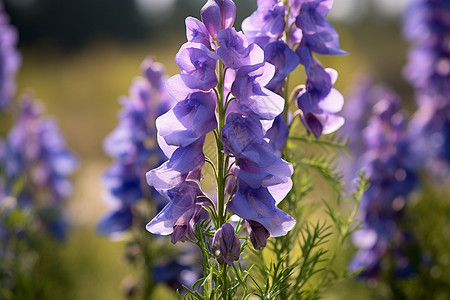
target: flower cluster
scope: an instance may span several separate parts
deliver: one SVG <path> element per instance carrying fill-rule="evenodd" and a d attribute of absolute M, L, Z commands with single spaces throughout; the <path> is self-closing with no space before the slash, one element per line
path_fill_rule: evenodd
<path fill-rule="evenodd" d="M 374 106 L 372 112 L 373 114 L 363 132 L 367 149 L 362 157 L 362 165 L 367 171 L 370 186 L 362 198 L 358 217 L 362 220 L 362 229 L 354 233 L 353 238 L 355 245 L 360 249 L 350 265 L 351 270 L 363 269 L 362 278 L 376 278 L 388 268 L 392 270 L 399 276 L 406 276 L 412 273 L 414 269 L 407 248 L 414 244 L 411 236 L 401 228 L 401 224 L 404 208 L 409 195 L 418 185 L 413 156 L 411 152 L 411 141 L 405 130 L 405 118 L 399 111 L 401 102 L 392 92 L 386 91 L 384 95 Z M 394 266 L 384 264 L 390 255 Z M 361 98 L 363 102 L 368 98 Z"/>
<path fill-rule="evenodd" d="M 174 103 L 165 90 L 166 77 L 162 66 L 151 59 L 146 59 L 141 66 L 144 77 L 136 78 L 131 87 L 128 96 L 120 100 L 123 108 L 119 115 L 120 123 L 104 140 L 104 149 L 114 160 L 113 164 L 106 171 L 103 178 L 103 184 L 107 191 L 106 200 L 111 210 L 103 217 L 98 226 L 98 230 L 103 234 L 112 236 L 120 234 L 129 229 L 133 223 L 133 206 L 141 199 L 151 196 L 157 202 L 156 206 L 164 204 L 162 199 L 145 184 L 145 174 L 148 169 L 159 164 L 166 159 L 156 143 L 156 130 L 154 121 L 157 117 L 166 112 Z"/>
<path fill-rule="evenodd" d="M 63 137 L 53 119 L 42 117 L 42 108 L 37 102 L 33 102 L 31 98 L 26 97 L 22 102 L 19 116 L 17 122 L 11 129 L 7 136 L 2 164 L 5 168 L 6 186 L 7 194 L 10 194 L 16 182 L 24 179 L 25 183 L 17 196 L 17 201 L 20 208 L 37 210 L 40 224 L 60 239 L 65 236 L 65 223 L 61 210 L 64 199 L 70 195 L 72 190 L 71 182 L 68 177 L 73 173 L 77 165 L 77 158 L 68 150 Z"/>
<path fill-rule="evenodd" d="M 434 173 L 441 177 L 450 175 L 450 50 L 450 38 L 448 33 L 450 28 L 450 6 L 447 0 L 417 0 L 412 2 L 407 11 L 404 26 L 404 31 L 407 38 L 415 43 L 410 53 L 408 64 L 405 69 L 405 75 L 414 87 L 416 91 L 416 97 L 419 107 L 413 119 L 411 126 L 412 133 L 416 136 L 418 151 L 426 155 L 425 159 Z"/>
<path fill-rule="evenodd" d="M 245 220 L 255 249 L 263 247 L 268 236 L 278 236 L 286 234 L 295 224 L 295 219 L 275 207 L 290 190 L 292 183 L 290 178 L 293 172 L 291 165 L 276 155 L 276 133 L 272 133 L 273 137 L 272 144 L 265 137 L 266 131 L 261 122 L 272 123 L 284 110 L 284 99 L 266 87 L 275 76 L 275 66 L 265 61 L 264 51 L 258 44 L 250 42 L 245 35 L 232 28 L 237 10 L 232 0 L 209 0 L 201 10 L 202 21 L 190 17 L 186 19 L 187 42 L 180 49 L 176 56 L 176 61 L 182 72 L 168 79 L 168 91 L 178 102 L 170 111 L 156 120 L 160 146 L 170 159 L 159 167 L 146 173 L 148 184 L 154 187 L 171 202 L 147 225 L 148 231 L 159 234 L 172 234 L 172 242 L 185 241 L 187 237 L 194 240 L 194 226 L 199 220 L 210 217 L 205 208 L 217 215 L 217 230 L 213 248 L 217 247 L 219 261 L 230 263 L 238 257 L 235 234 L 226 223 L 228 210 Z M 211 200 L 202 191 L 200 184 L 205 157 L 203 151 L 206 135 L 213 130 L 215 134 L 218 154 L 216 173 L 217 181 L 217 199 Z M 233 259 L 222 258 L 223 251 L 227 252 Z"/>
<path fill-rule="evenodd" d="M 306 86 L 298 89 L 295 95 L 298 108 L 302 111 L 301 120 L 308 132 L 311 132 L 317 139 L 320 135 L 333 132 L 343 125 L 344 119 L 336 115 L 343 107 L 343 97 L 337 90 L 332 87 L 337 78 L 337 71 L 330 69 L 324 69 L 320 63 L 312 54 L 312 52 L 323 55 L 341 55 L 347 53 L 339 49 L 339 36 L 333 27 L 325 18 L 331 8 L 333 1 L 325 0 L 288 0 L 289 9 L 281 2 L 274 0 L 259 0 L 257 10 L 242 23 L 243 31 L 249 39 L 264 48 L 266 61 L 274 65 L 276 69 L 275 75 L 267 86 L 271 90 L 282 93 L 287 93 L 284 86 L 287 75 L 294 70 L 299 63 L 304 66 L 307 77 Z"/>
<path fill-rule="evenodd" d="M 3 5 L 0 1 L 0 111 L 8 107 L 15 92 L 16 86 L 15 77 L 21 62 L 21 57 L 16 48 L 17 40 L 17 31 L 9 23 L 9 19 L 3 10 Z"/>
<path fill-rule="evenodd" d="M 166 113 L 175 103 L 166 90 L 167 77 L 161 64 L 147 58 L 141 65 L 142 76 L 135 79 L 130 88 L 128 97 L 121 98 L 122 109 L 119 114 L 120 123 L 104 140 L 104 151 L 114 159 L 113 163 L 106 171 L 103 178 L 103 184 L 106 190 L 105 200 L 109 206 L 109 210 L 99 223 L 97 228 L 100 233 L 114 238 L 141 227 L 151 213 L 167 204 L 167 200 L 145 183 L 145 175 L 148 170 L 163 163 L 167 158 L 158 146 L 155 120 L 160 116 Z M 139 266 L 143 271 L 144 277 L 142 281 L 133 282 L 126 293 L 142 292 L 144 297 L 150 297 L 150 291 L 155 284 L 165 283 L 176 290 L 185 285 L 191 286 L 199 277 L 197 269 L 183 258 L 193 253 L 184 248 L 185 254 L 165 250 L 165 239 L 142 239 L 138 230 L 128 241 L 125 256 L 130 263 Z"/>

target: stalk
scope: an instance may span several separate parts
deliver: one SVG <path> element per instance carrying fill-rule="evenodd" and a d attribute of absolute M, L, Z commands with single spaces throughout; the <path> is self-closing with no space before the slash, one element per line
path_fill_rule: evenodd
<path fill-rule="evenodd" d="M 218 91 L 217 95 L 218 117 L 218 126 L 216 139 L 217 149 L 217 160 L 218 164 L 217 169 L 217 182 L 218 216 L 218 229 L 225 223 L 225 177 L 226 176 L 225 155 L 223 152 L 223 144 L 221 140 L 221 130 L 224 125 L 225 121 L 225 111 L 223 98 L 224 86 L 224 70 L 222 61 L 219 61 L 218 74 Z"/>

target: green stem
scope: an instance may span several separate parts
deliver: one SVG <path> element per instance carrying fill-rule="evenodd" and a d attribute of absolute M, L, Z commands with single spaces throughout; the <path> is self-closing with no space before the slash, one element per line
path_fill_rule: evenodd
<path fill-rule="evenodd" d="M 225 155 L 223 151 L 223 144 L 221 140 L 221 132 L 223 127 L 225 123 L 225 110 L 223 98 L 224 90 L 224 81 L 226 69 L 224 71 L 222 61 L 219 61 L 218 76 L 218 97 L 217 101 L 218 109 L 218 128 L 216 137 L 217 151 L 217 173 L 218 213 L 218 226 L 220 227 L 224 224 L 225 220 L 225 178 L 226 174 L 225 173 L 226 169 L 225 162 L 226 162 Z"/>
<path fill-rule="evenodd" d="M 222 299 L 228 299 L 228 265 L 225 263 L 224 263 L 220 265 L 221 270 L 222 282 Z"/>

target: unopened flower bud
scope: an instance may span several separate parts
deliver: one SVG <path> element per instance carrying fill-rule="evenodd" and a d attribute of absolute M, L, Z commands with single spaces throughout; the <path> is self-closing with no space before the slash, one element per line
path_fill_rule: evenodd
<path fill-rule="evenodd" d="M 247 230 L 250 236 L 250 239 L 254 248 L 257 250 L 260 250 L 264 248 L 270 235 L 268 231 L 264 226 L 259 223 L 255 221 L 248 220 L 246 223 Z"/>
<path fill-rule="evenodd" d="M 236 234 L 232 225 L 228 223 L 226 223 L 215 233 L 214 237 L 212 249 L 213 254 L 215 255 L 218 261 L 222 264 L 225 262 L 230 265 L 232 264 L 234 260 L 238 260 L 240 253 L 240 244 L 239 239 Z"/>

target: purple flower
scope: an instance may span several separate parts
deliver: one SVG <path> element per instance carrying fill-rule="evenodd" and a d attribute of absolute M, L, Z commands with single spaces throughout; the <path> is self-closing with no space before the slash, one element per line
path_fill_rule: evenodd
<path fill-rule="evenodd" d="M 282 41 L 276 41 L 267 45 L 264 50 L 265 56 L 265 61 L 275 66 L 275 74 L 271 80 L 265 87 L 275 92 L 279 92 L 283 86 L 286 78 L 288 74 L 295 70 L 300 62 L 298 55 L 294 51 L 290 49 L 288 45 Z"/>
<path fill-rule="evenodd" d="M 275 72 L 275 67 L 267 62 L 260 64 L 242 67 L 237 71 L 235 80 L 231 87 L 231 91 L 236 98 L 239 98 L 239 103 L 244 112 L 252 112 L 256 114 L 263 120 L 269 120 L 273 119 L 278 115 L 282 113 L 284 108 L 284 98 L 266 88 L 265 87 L 273 77 Z"/>
<path fill-rule="evenodd" d="M 275 237 L 286 235 L 295 225 L 295 219 L 276 207 L 276 201 L 273 197 L 268 188 L 262 187 L 254 189 L 245 182 L 240 179 L 238 190 L 233 198 L 229 201 L 229 207 L 231 211 L 243 219 L 249 221 L 254 221 L 260 223 L 270 234 L 270 236 Z"/>
<path fill-rule="evenodd" d="M 235 28 L 228 28 L 220 31 L 217 37 L 219 45 L 217 53 L 222 60 L 225 66 L 233 69 L 237 69 L 243 66 L 252 65 L 264 62 L 264 53 L 262 49 L 255 44 L 248 44 L 247 40 L 244 34 L 236 32 Z"/>
<path fill-rule="evenodd" d="M 242 22 L 242 29 L 250 42 L 257 44 L 263 48 L 270 43 L 278 40 L 281 38 L 286 26 L 285 20 L 286 8 L 283 4 L 275 0 L 258 0 L 258 9 L 249 17 Z"/>
<path fill-rule="evenodd" d="M 202 21 L 205 25 L 209 33 L 212 38 L 217 38 L 218 32 L 224 29 L 229 28 L 233 25 L 236 15 L 236 6 L 232 0 L 208 0 L 201 10 L 201 15 Z"/>
<path fill-rule="evenodd" d="M 261 123 L 256 115 L 245 115 L 232 113 L 227 116 L 227 123 L 222 130 L 222 140 L 226 153 L 236 158 L 238 184 L 237 191 L 230 201 L 229 206 L 231 211 L 247 221 L 255 221 L 259 223 L 273 236 L 285 235 L 295 224 L 294 219 L 275 206 L 284 198 L 291 188 L 292 183 L 290 178 L 293 172 L 292 166 L 277 156 L 270 144 L 265 141 Z"/>
<path fill-rule="evenodd" d="M 0 3 L 0 111 L 8 107 L 16 89 L 15 77 L 21 64 L 21 58 L 20 54 L 17 50 L 17 30 L 9 24 L 9 18 L 4 12 L 2 3 Z"/>
<path fill-rule="evenodd" d="M 202 150 L 205 139 L 204 135 L 202 138 L 191 144 L 185 147 L 180 147 L 175 150 L 168 161 L 167 161 L 157 168 L 147 172 L 146 176 L 148 184 L 154 187 L 158 192 L 162 193 L 179 185 L 188 178 L 198 179 L 203 165 L 205 161 L 205 157 Z"/>
<path fill-rule="evenodd" d="M 159 214 L 150 221 L 146 227 L 148 231 L 156 234 L 167 235 L 173 233 L 172 238 L 173 243 L 180 241 L 184 242 L 187 237 L 194 240 L 193 227 L 200 219 L 206 219 L 209 215 L 202 207 L 203 205 L 207 205 L 204 201 L 198 200 L 197 197 L 203 195 L 199 183 L 193 180 L 187 180 L 182 182 L 177 186 L 165 192 L 165 195 L 170 201 Z"/>
<path fill-rule="evenodd" d="M 222 227 L 217 230 L 214 236 L 212 247 L 212 252 L 213 252 L 220 264 L 227 263 L 228 265 L 232 265 L 234 261 L 239 259 L 240 251 L 240 243 L 238 238 L 232 225 L 226 222 Z"/>
<path fill-rule="evenodd" d="M 333 1 L 331 0 L 312 0 L 301 3 L 300 10 L 295 22 L 296 26 L 302 30 L 302 38 L 300 47 L 304 46 L 316 53 L 326 55 L 342 55 L 347 53 L 340 49 L 339 42 L 339 37 L 336 31 L 330 23 L 325 18 L 331 8 Z"/>
<path fill-rule="evenodd" d="M 176 61 L 182 72 L 183 73 L 172 76 L 167 83 L 167 89 L 171 96 L 177 100 L 181 101 L 188 97 L 192 93 L 198 91 L 209 91 L 217 84 L 217 80 L 215 72 L 217 58 L 219 57 L 202 44 L 194 43 L 185 43 L 180 49 L 176 57 Z"/>
<path fill-rule="evenodd" d="M 336 115 L 342 108 L 344 101 L 343 97 L 336 89 L 331 88 L 328 94 L 322 98 L 324 91 L 315 87 L 316 82 L 327 82 L 331 79 L 332 84 L 337 80 L 337 72 L 331 69 L 327 69 L 325 73 L 313 74 L 311 77 L 313 81 L 309 81 L 309 76 L 307 80 L 306 88 L 301 91 L 297 94 L 297 105 L 302 112 L 301 120 L 308 132 L 311 132 L 317 139 L 323 134 L 332 133 L 341 127 L 344 123 L 344 119 L 341 117 Z M 321 70 L 319 67 L 317 70 Z"/>
<path fill-rule="evenodd" d="M 276 155 L 281 157 L 284 148 L 289 134 L 289 129 L 288 125 L 284 121 L 283 115 L 278 115 L 275 119 L 271 128 L 266 132 L 265 137 L 269 140 L 269 144 L 273 147 Z"/>
<path fill-rule="evenodd" d="M 215 72 L 216 64 L 218 56 L 211 51 L 205 46 L 203 44 L 193 43 L 185 43 L 180 49 L 175 58 L 176 62 L 183 74 L 188 74 L 192 75 L 201 81 L 203 84 L 202 90 L 209 90 L 217 84 L 217 80 Z"/>
<path fill-rule="evenodd" d="M 190 95 L 184 100 L 178 103 L 170 110 L 165 114 L 159 117 L 156 121 L 159 135 L 164 138 L 167 144 L 176 146 L 185 147 L 199 139 L 217 127 L 217 123 L 215 115 L 216 102 L 217 102 L 215 94 L 212 92 L 207 93 L 197 92 Z"/>
<path fill-rule="evenodd" d="M 204 44 L 202 45 L 206 46 L 209 50 L 213 44 L 208 31 L 204 24 L 200 21 L 192 17 L 188 17 L 185 21 L 186 27 L 186 35 L 188 42 Z"/>
<path fill-rule="evenodd" d="M 112 236 L 119 235 L 128 230 L 133 224 L 133 214 L 131 210 L 131 206 L 121 206 L 119 209 L 115 210 L 103 217 L 97 226 L 97 230 L 101 233 L 105 235 Z"/>

